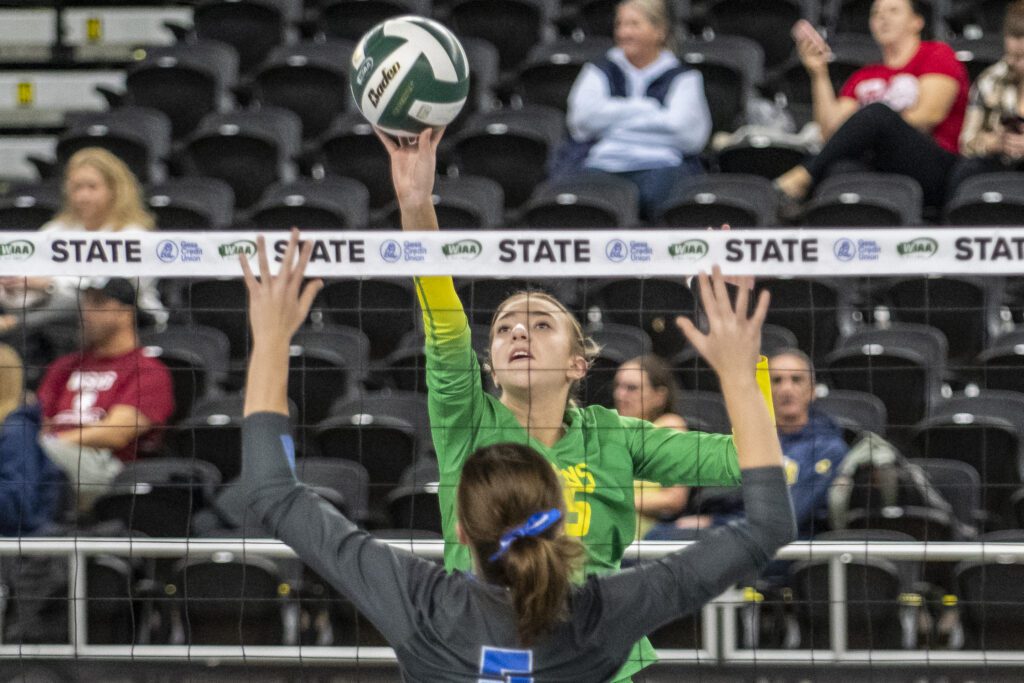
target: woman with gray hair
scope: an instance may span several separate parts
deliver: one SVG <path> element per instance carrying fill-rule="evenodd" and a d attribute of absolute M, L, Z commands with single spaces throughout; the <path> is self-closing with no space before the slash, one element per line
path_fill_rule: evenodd
<path fill-rule="evenodd" d="M 675 56 L 672 24 L 665 0 L 624 0 L 617 5 L 614 31 L 615 45 L 603 57 L 583 67 L 569 95 L 567 121 L 572 140 L 558 172 L 564 175 L 571 169 L 614 174 L 632 182 L 638 187 L 641 217 L 650 221 L 679 177 L 703 172 L 698 156 L 707 144 L 712 128 L 711 117 L 700 72 L 686 66 Z"/>

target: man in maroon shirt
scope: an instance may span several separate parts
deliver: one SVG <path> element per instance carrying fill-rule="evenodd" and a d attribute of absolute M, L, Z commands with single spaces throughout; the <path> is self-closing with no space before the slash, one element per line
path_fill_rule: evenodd
<path fill-rule="evenodd" d="M 174 402 L 170 373 L 159 360 L 146 356 L 138 344 L 136 329 L 136 287 L 124 277 L 88 281 L 81 296 L 81 321 L 84 351 L 59 358 L 50 365 L 37 391 L 44 418 L 43 435 L 39 441 L 49 457 L 65 471 L 78 491 L 80 507 L 86 507 L 105 490 L 127 462 L 155 449 L 160 432 L 154 428 L 164 423 L 173 412 Z"/>

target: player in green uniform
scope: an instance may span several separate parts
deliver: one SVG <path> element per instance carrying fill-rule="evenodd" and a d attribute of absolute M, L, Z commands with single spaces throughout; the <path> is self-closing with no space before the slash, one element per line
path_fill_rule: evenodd
<path fill-rule="evenodd" d="M 447 570 L 471 570 L 471 552 L 457 540 L 455 511 L 456 489 L 464 462 L 477 448 L 503 442 L 526 443 L 542 454 L 562 475 L 566 500 L 566 532 L 581 538 L 587 549 L 584 572 L 602 574 L 618 569 L 625 548 L 632 542 L 635 531 L 633 483 L 637 478 L 667 485 L 736 486 L 741 482 L 732 436 L 660 429 L 643 420 L 619 416 L 615 411 L 598 406 L 577 407 L 570 402 L 573 387 L 587 374 L 589 345 L 576 318 L 552 296 L 535 292 L 514 295 L 498 306 L 491 327 L 489 356 L 492 379 L 502 392 L 498 399 L 483 390 L 467 319 L 450 277 L 416 277 L 415 284 L 423 312 L 426 337 L 428 403 L 432 435 L 440 467 L 440 498 Z M 436 165 L 436 149 L 444 130 L 427 130 L 412 144 L 400 144 L 380 133 L 391 158 L 392 175 L 404 230 L 438 230 L 437 220 L 431 199 Z M 624 680 L 657 659 L 653 648 L 645 638 L 637 645 L 616 680 Z M 771 405 L 766 362 L 756 378 Z"/>

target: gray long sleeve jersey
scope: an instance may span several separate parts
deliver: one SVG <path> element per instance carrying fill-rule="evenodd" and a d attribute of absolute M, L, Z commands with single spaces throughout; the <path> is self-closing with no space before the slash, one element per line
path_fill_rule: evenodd
<path fill-rule="evenodd" d="M 352 602 L 393 645 L 406 681 L 472 682 L 492 680 L 525 683 L 529 681 L 606 681 L 624 662 L 633 643 L 646 633 L 696 610 L 741 579 L 764 567 L 777 549 L 795 538 L 795 524 L 783 470 L 776 467 L 743 470 L 743 491 L 747 520 L 717 529 L 692 547 L 637 567 L 602 577 L 591 576 L 571 594 L 569 618 L 529 649 L 517 643 L 514 611 L 507 590 L 460 572 L 448 575 L 440 565 L 379 542 L 296 479 L 293 472 L 294 449 L 287 417 L 273 413 L 257 413 L 244 420 L 242 480 L 250 513 Z"/>

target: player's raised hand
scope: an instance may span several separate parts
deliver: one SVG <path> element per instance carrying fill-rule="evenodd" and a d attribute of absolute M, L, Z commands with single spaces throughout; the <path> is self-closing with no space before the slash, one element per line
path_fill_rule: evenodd
<path fill-rule="evenodd" d="M 259 279 L 252 271 L 245 255 L 239 256 L 249 297 L 249 314 L 254 343 L 266 342 L 287 344 L 306 318 L 314 298 L 323 286 L 322 280 L 317 279 L 309 282 L 303 287 L 304 274 L 312 252 L 313 242 L 307 242 L 299 248 L 299 231 L 293 228 L 277 275 L 271 275 L 268 256 L 264 238 L 261 234 L 256 241 L 259 266 Z"/>
<path fill-rule="evenodd" d="M 394 139 L 379 129 L 374 129 L 389 154 L 390 158 L 392 179 L 398 202 L 402 207 L 430 201 L 436 173 L 436 153 L 438 145 L 444 133 L 444 128 L 427 128 L 414 139 Z"/>
<path fill-rule="evenodd" d="M 768 310 L 769 296 L 767 291 L 762 292 L 752 315 L 747 315 L 750 292 L 752 288 L 752 278 L 739 278 L 735 306 L 730 300 L 726 287 L 726 279 L 716 264 L 710 278 L 706 272 L 700 272 L 698 276 L 701 299 L 708 322 L 708 333 L 701 332 L 690 319 L 681 316 L 675 321 L 690 342 L 714 369 L 723 383 L 733 378 L 752 379 L 759 355 L 762 326 Z"/>

